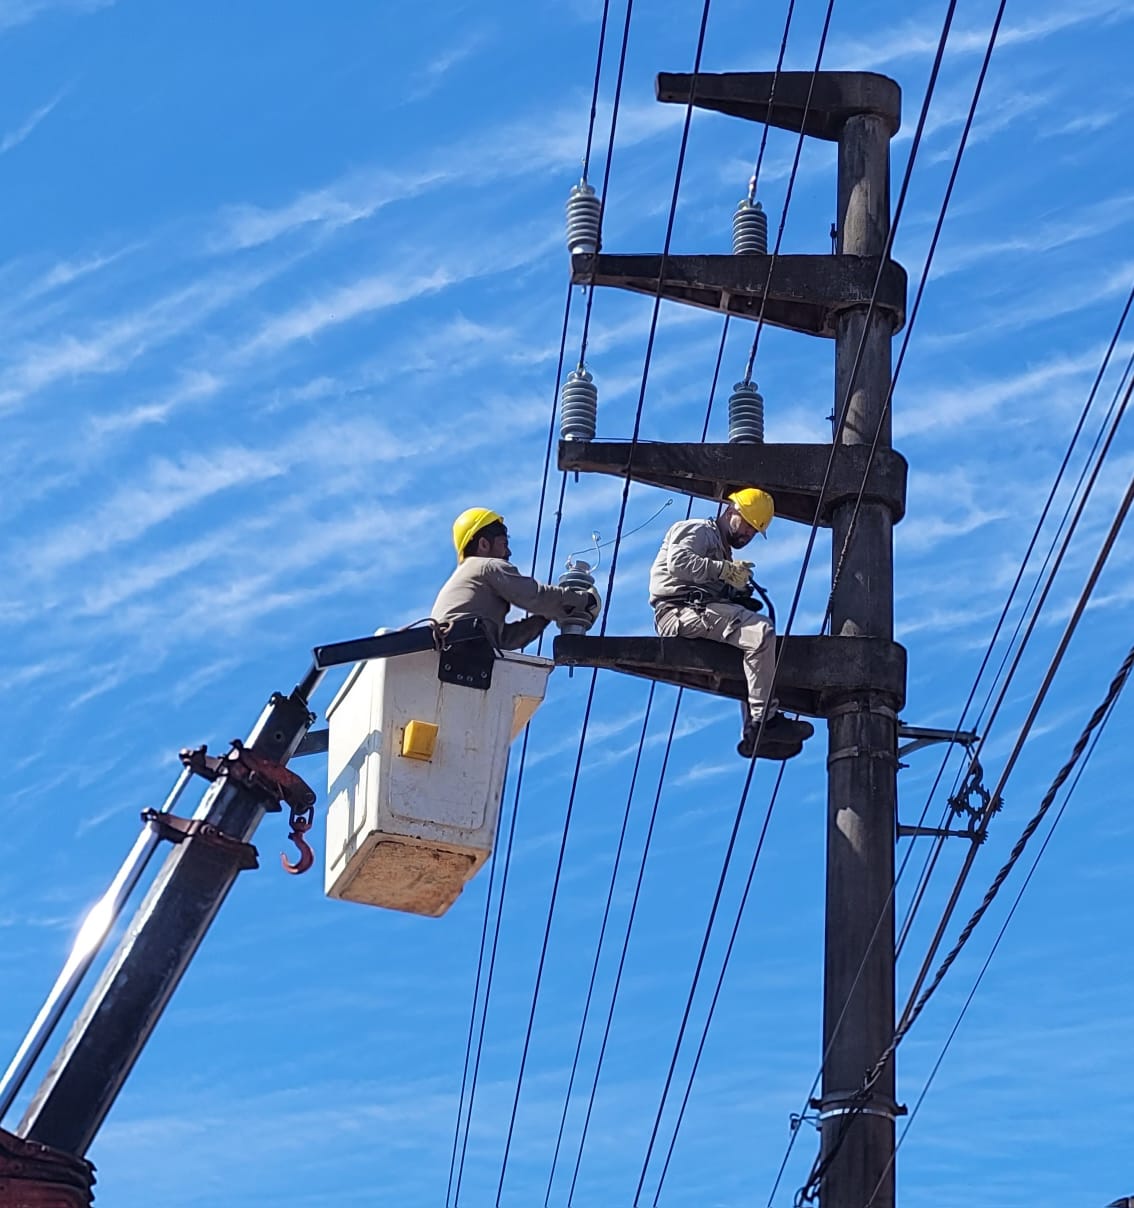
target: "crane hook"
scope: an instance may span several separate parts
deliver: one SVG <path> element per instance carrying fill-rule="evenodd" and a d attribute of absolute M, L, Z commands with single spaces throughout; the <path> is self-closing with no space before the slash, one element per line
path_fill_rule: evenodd
<path fill-rule="evenodd" d="M 299 875 L 309 870 L 313 865 L 315 858 L 315 853 L 304 837 L 306 833 L 311 827 L 313 820 L 300 816 L 292 816 L 292 828 L 288 836 L 289 840 L 293 841 L 298 849 L 300 854 L 298 861 L 293 864 L 288 859 L 285 853 L 280 854 L 282 868 L 288 873 L 294 875 Z"/>

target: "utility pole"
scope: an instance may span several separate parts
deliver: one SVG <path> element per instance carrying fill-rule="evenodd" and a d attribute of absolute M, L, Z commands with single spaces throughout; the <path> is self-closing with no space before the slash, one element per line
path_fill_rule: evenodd
<path fill-rule="evenodd" d="M 776 692 L 782 707 L 828 720 L 828 791 L 822 1095 L 818 1101 L 822 1147 L 815 1182 L 805 1190 L 827 1208 L 894 1208 L 895 1083 L 893 1062 L 867 1091 L 863 1082 L 893 1037 L 895 1019 L 893 890 L 898 720 L 905 698 L 905 651 L 893 642 L 892 526 L 904 515 L 906 463 L 892 448 L 887 414 L 892 338 L 904 321 L 906 274 L 886 256 L 889 227 L 889 145 L 900 121 L 900 90 L 894 81 L 870 72 L 659 74 L 658 100 L 697 106 L 834 142 L 838 148 L 837 218 L 831 255 L 573 256 L 573 281 L 614 286 L 834 340 L 835 442 L 829 445 L 560 442 L 560 468 L 613 474 L 719 501 L 740 486 L 761 486 L 773 495 L 778 517 L 832 529 L 832 636 L 780 638 Z M 738 653 L 720 645 L 669 639 L 564 637 L 554 643 L 557 662 L 598 666 L 745 700 Z"/>
<path fill-rule="evenodd" d="M 866 1074 L 892 1039 L 895 1023 L 893 882 L 897 805 L 897 716 L 892 706 L 870 690 L 848 696 L 828 717 L 828 799 L 822 1095 L 819 1104 L 823 1161 L 829 1162 L 819 1189 L 822 1208 L 892 1208 L 895 1201 L 895 1081 L 892 1061 L 866 1099 L 856 1098 Z M 856 519 L 854 501 L 842 501 L 832 511 L 832 635 L 893 639 L 892 512 L 880 501 L 863 502 Z M 893 325 L 888 316 L 858 306 L 839 315 L 835 335 L 835 422 L 846 407 L 840 438 L 844 445 L 872 445 L 878 432 L 878 448 L 890 448 L 890 423 L 885 408 L 890 386 Z M 875 257 L 885 254 L 889 231 L 889 141 L 894 133 L 879 114 L 863 113 L 848 118 L 838 140 L 838 251 L 844 255 Z"/>

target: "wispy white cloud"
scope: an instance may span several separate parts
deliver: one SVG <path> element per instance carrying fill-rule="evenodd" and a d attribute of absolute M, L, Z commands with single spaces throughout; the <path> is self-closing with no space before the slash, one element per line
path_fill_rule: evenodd
<path fill-rule="evenodd" d="M 48 102 L 36 109 L 18 126 L 14 129 L 5 133 L 0 140 L 0 155 L 6 154 L 25 141 L 39 125 L 56 107 L 66 93 L 60 92 Z"/>
<path fill-rule="evenodd" d="M 1004 255 L 1037 255 L 1098 237 L 1134 223 L 1134 215 L 1131 211 L 1134 195 L 1122 194 L 1086 205 L 1074 213 L 1055 215 L 1038 223 L 1023 225 L 1009 236 L 992 239 L 975 239 L 952 245 L 936 256 L 931 271 L 931 279 L 937 279 L 973 266 L 987 264 L 990 259 Z"/>
<path fill-rule="evenodd" d="M 271 458 L 250 449 L 222 447 L 209 454 L 195 453 L 174 459 L 160 458 L 153 460 L 144 476 L 136 483 L 119 488 L 85 516 L 36 541 L 24 543 L 24 565 L 30 575 L 47 575 L 137 538 L 189 506 L 234 487 L 267 480 L 283 472 Z"/>
<path fill-rule="evenodd" d="M 46 340 L 30 342 L 19 348 L 4 370 L 4 386 L 0 390 L 0 408 L 18 406 L 33 395 L 60 382 L 90 375 L 104 375 L 122 371 L 155 347 L 195 327 L 205 319 L 257 289 L 283 268 L 282 264 L 238 273 L 217 273 L 179 287 L 119 316 L 79 327 L 78 334 L 68 333 Z"/>
<path fill-rule="evenodd" d="M 312 227 L 323 233 L 370 218 L 385 207 L 472 180 L 481 185 L 504 179 L 541 175 L 551 168 L 567 169 L 578 164 L 581 153 L 577 106 L 571 105 L 535 118 L 521 118 L 495 128 L 484 129 L 457 143 L 431 151 L 420 164 L 395 170 L 386 168 L 348 175 L 332 183 L 303 193 L 278 207 L 237 206 L 224 211 L 208 247 L 216 253 L 252 248 Z M 626 150 L 680 124 L 682 117 L 679 107 L 624 103 L 619 112 L 619 146 Z"/>
<path fill-rule="evenodd" d="M 0 0 L 0 32 L 29 23 L 41 17 L 54 13 L 64 14 L 68 13 L 81 14 L 92 13 L 112 6 L 117 0 Z"/>
<path fill-rule="evenodd" d="M 487 34 L 483 31 L 472 31 L 461 39 L 453 42 L 438 51 L 417 75 L 416 80 L 408 89 L 407 100 L 420 100 L 436 91 L 443 84 L 447 74 L 460 64 L 471 58 L 488 43 Z"/>
<path fill-rule="evenodd" d="M 998 34 L 997 45 L 1001 48 L 1023 45 L 1043 40 L 1077 27 L 1102 22 L 1120 22 L 1134 18 L 1134 7 L 1126 0 L 1082 0 L 1077 5 L 1030 12 L 1020 20 L 1004 22 Z M 837 46 L 831 55 L 846 69 L 880 65 L 909 58 L 919 58 L 935 55 L 940 37 L 940 25 L 908 21 L 887 35 L 866 41 L 849 39 Z M 955 29 L 949 36 L 948 49 L 952 54 L 983 54 L 987 46 L 990 27 L 984 28 Z"/>

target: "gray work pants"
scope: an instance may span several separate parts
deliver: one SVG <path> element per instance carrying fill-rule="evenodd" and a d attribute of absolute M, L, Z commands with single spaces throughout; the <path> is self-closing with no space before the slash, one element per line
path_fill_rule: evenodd
<path fill-rule="evenodd" d="M 752 721 L 758 724 L 771 703 L 772 684 L 775 668 L 775 637 L 773 627 L 767 618 L 741 605 L 721 602 L 694 606 L 662 607 L 656 611 L 655 626 L 659 636 L 715 640 L 737 647 L 742 651 L 744 670 L 748 686 L 749 712 Z"/>

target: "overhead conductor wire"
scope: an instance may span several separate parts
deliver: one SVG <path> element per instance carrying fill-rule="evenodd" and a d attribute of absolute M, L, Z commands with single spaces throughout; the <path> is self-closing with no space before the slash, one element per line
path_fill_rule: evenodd
<path fill-rule="evenodd" d="M 1038 519 L 962 710 L 956 730 L 964 730 L 968 713 L 993 653 L 1062 480 L 1111 360 L 1134 299 L 1134 289 L 1127 300 Z M 995 695 L 998 699 L 985 729 L 986 739 L 1012 681 L 1012 674 L 1000 685 L 1000 679 L 1016 648 L 1016 644 L 1050 564 L 1095 455 L 1134 366 L 1133 353 L 1123 370 L 1110 404 L 1085 460 L 1039 571 L 1020 612 L 982 706 L 970 728 L 978 731 Z M 896 955 L 900 956 L 922 903 L 944 843 L 944 836 L 934 842 L 924 863 L 897 940 Z M 949 753 L 945 754 L 916 825 L 921 826 L 948 764 Z M 944 828 L 963 774 L 958 772 L 938 829 Z M 970 752 L 969 769 L 979 757 L 979 749 Z"/>
<path fill-rule="evenodd" d="M 883 1175 L 872 1192 L 866 1208 L 871 1207 L 884 1180 L 910 1130 L 992 961 L 1042 857 L 1045 853 L 1109 722 L 1134 665 L 1134 648 L 1132 648 L 1111 684 L 1106 697 L 1087 725 L 1084 737 L 1095 727 L 1093 737 L 1046 835 L 1037 852 L 941 1050 L 906 1120 Z M 1074 754 L 1055 779 L 1060 783 L 1076 759 Z M 1058 791 L 1058 783 L 1054 783 L 1050 791 L 1052 798 Z"/>
<path fill-rule="evenodd" d="M 1024 643 L 1016 653 L 1010 673 L 1010 677 L 1019 665 L 1024 646 L 1034 629 L 1084 511 L 1130 401 L 1131 391 L 1129 386 L 1113 418 L 1108 432 L 1042 591 L 1026 630 Z M 1057 651 L 1057 655 L 1042 682 L 1026 722 L 1001 773 L 999 781 L 982 813 L 980 824 L 983 830 L 999 808 L 1004 785 L 1020 754 L 1035 715 L 1044 699 L 1065 648 L 1065 641 Z M 910 1001 L 903 1013 L 903 1020 L 908 1018 L 914 1001 L 924 981 L 976 856 L 977 845 L 973 844 L 967 853 L 957 880 L 910 994 Z"/>
<path fill-rule="evenodd" d="M 888 256 L 902 211 L 909 184 L 913 166 L 924 130 L 926 120 L 946 42 L 950 31 L 953 15 L 956 7 L 955 2 L 950 4 L 939 42 L 938 49 L 918 124 L 911 148 L 910 156 L 895 212 L 894 219 L 880 263 L 884 265 Z M 853 392 L 855 380 L 860 361 L 866 333 L 869 329 L 870 310 L 868 312 L 863 335 L 848 384 L 847 391 L 838 419 L 838 426 L 834 439 L 831 457 L 820 493 L 820 500 L 825 492 L 831 469 L 835 450 L 837 448 L 839 435 L 846 421 L 850 398 Z M 719 994 L 720 980 L 713 997 L 713 1006 L 710 1010 L 700 1042 L 692 1071 L 683 1100 L 678 1119 L 670 1144 L 662 1176 L 663 1180 L 673 1151 L 673 1146 L 676 1140 L 677 1131 L 683 1118 L 685 1108 L 687 1104 L 692 1082 L 704 1045 L 705 1036 L 712 1017 L 712 1012 Z M 791 625 L 797 610 L 808 565 L 808 561 L 816 538 L 818 525 L 817 521 L 812 525 L 807 554 L 804 560 L 793 601 L 788 623 L 785 633 L 790 632 Z M 875 282 L 870 304 L 871 310 L 874 308 L 881 279 L 881 267 Z M 740 917 L 739 912 L 736 921 L 725 960 L 726 964 L 735 939 Z M 755 862 L 754 862 L 744 894 L 740 909 L 743 910 L 743 906 L 747 899 L 747 895 L 755 869 Z M 748 369 L 750 373 L 759 336 L 759 326 L 756 338 L 753 342 L 753 351 L 750 358 Z M 655 1133 L 662 1113 L 664 1108 L 665 1094 L 663 1094 L 663 1100 L 659 1108 L 658 1115 L 655 1121 Z M 775 796 L 779 786 L 778 780 L 769 807 L 769 812 L 775 800 Z M 657 1195 L 660 1195 L 661 1185 L 660 1183 L 653 1202 L 657 1202 Z M 692 1000 L 693 991 L 690 992 L 690 1005 Z M 827 18 L 829 25 L 830 15 L 830 7 Z M 696 978 L 692 990 L 696 990 Z M 722 967 L 721 975 L 723 981 L 724 970 Z M 645 1167 L 643 1167 L 643 1180 L 644 1182 Z M 758 846 L 757 851 L 757 859 L 760 850 Z M 822 55 L 822 43 L 819 54 Z M 817 507 L 817 518 L 820 509 Z M 676 1051 L 673 1061 L 676 1062 Z M 726 872 L 728 858 L 726 856 Z M 783 224 L 781 222 L 781 237 Z M 649 1154 L 647 1154 L 647 1165 L 649 1158 Z M 677 1046 L 680 1047 L 680 1038 Z M 671 1064 L 671 1077 L 673 1068 Z M 763 834 L 760 839 L 762 844 Z M 818 69 L 817 62 L 816 73 Z"/>
<path fill-rule="evenodd" d="M 592 673 L 582 723 L 578 753 L 572 780 L 535 983 L 511 1112 L 496 1198 L 498 1204 L 502 1193 L 529 1049 L 560 881 L 597 678 L 597 669 Z M 663 276 L 659 272 L 659 278 L 634 425 L 630 456 L 632 460 L 640 429 L 650 362 L 660 307 Z M 662 273 L 670 247 L 693 108 L 691 96 L 686 112 L 662 259 Z M 622 498 L 608 576 L 606 608 L 600 628 L 600 635 L 605 632 L 612 596 L 620 543 L 625 518 L 630 482 L 628 473 Z M 694 77 L 699 70 L 711 0 L 704 1 L 694 66 Z M 628 2 L 626 28 L 628 32 L 631 6 Z"/>
<path fill-rule="evenodd" d="M 446 1197 L 447 1207 L 454 1194 L 454 1173 L 460 1143 L 460 1172 L 457 1177 L 455 1194 L 459 1196 L 460 1176 L 463 1172 L 473 1105 L 471 1091 L 461 1140 L 462 1126 L 461 1122 L 468 1082 L 480 987 L 482 977 L 497 860 L 495 854 L 491 863 L 472 1005 Z M 475 1090 L 499 937 L 502 912 L 528 744 L 529 728 L 525 727 L 519 760 L 499 895 L 473 1074 L 472 1091 Z M 559 385 L 564 363 L 573 291 L 570 281 L 567 287 L 560 343 L 554 382 L 532 556 L 532 575 L 536 571 L 555 431 Z M 601 19 L 582 173 L 582 178 L 586 180 L 590 166 L 610 4 L 610 0 L 604 0 Z M 617 97 L 612 110 L 611 145 L 617 116 Z M 609 147 L 603 189 L 609 177 Z"/>
<path fill-rule="evenodd" d="M 567 1201 L 570 1205 L 575 1191 L 601 1070 L 637 907 L 667 764 L 683 693 L 680 689 L 675 702 L 666 749 L 639 865 L 638 875 L 624 932 L 622 946 L 590 1092 Z M 601 927 L 559 1126 L 545 1200 L 545 1208 L 550 1198 L 586 1029 L 590 1014 L 599 963 L 605 940 L 614 891 L 621 864 L 624 841 L 638 768 L 654 698 L 654 685 L 651 685 L 619 840 L 606 900 Z M 729 327 L 729 316 L 725 315 L 701 435 L 702 444 L 707 438 Z M 795 0 L 789 0 L 785 24 L 771 89 L 769 113 L 786 50 Z M 769 123 L 765 123 L 754 170 L 750 179 L 749 194 L 754 195 L 759 178 L 767 142 Z M 690 496 L 685 518 L 690 518 L 694 499 Z"/>
<path fill-rule="evenodd" d="M 917 996 L 975 858 L 977 844 L 970 847 L 921 971 L 892 1039 L 873 1067 L 866 1074 L 856 1102 L 844 1116 L 836 1142 L 815 1166 L 797 1201 L 811 1201 L 819 1187 L 823 1176 L 896 1050 L 942 981 L 979 921 L 1007 872 L 998 878 L 990 892 L 938 969 L 930 985 Z M 1049 664 L 987 806 L 981 816 L 981 825 L 985 828 L 1001 802 L 1003 791 L 1021 753 L 1083 613 L 1134 497 L 1133 482 L 1126 494 L 1082 593 Z M 1029 627 L 1033 628 L 1046 599 L 1134 390 L 1132 381 L 1111 426 L 1085 492 L 1081 499 Z"/>

